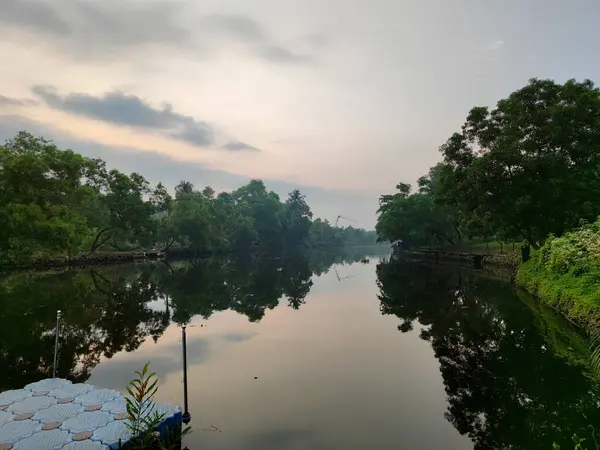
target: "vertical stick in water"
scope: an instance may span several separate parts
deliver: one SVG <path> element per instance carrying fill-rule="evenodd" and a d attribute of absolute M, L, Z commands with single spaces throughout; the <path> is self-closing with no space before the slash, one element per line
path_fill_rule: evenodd
<path fill-rule="evenodd" d="M 57 312 L 56 330 L 55 333 L 55 347 L 54 351 L 53 370 L 53 378 L 56 378 L 57 366 L 57 360 L 59 343 L 60 327 L 61 312 L 59 309 Z"/>
<path fill-rule="evenodd" d="M 184 412 L 182 418 L 183 423 L 187 425 L 191 420 L 191 415 L 188 409 L 188 393 L 187 370 L 187 360 L 186 337 L 186 326 L 182 324 L 182 337 L 183 359 L 183 373 L 184 395 Z"/>

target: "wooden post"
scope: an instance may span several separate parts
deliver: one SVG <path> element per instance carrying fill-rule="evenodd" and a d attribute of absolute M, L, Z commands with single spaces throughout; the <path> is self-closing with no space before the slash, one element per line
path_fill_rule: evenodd
<path fill-rule="evenodd" d="M 53 378 L 56 378 L 57 374 L 58 353 L 59 345 L 60 332 L 61 320 L 61 310 L 58 310 L 57 313 L 56 323 L 55 336 L 55 346 L 54 350 L 53 369 Z"/>
<path fill-rule="evenodd" d="M 182 418 L 182 422 L 187 425 L 191 420 L 191 415 L 188 408 L 188 390 L 187 367 L 187 358 L 186 335 L 186 325 L 181 325 L 182 333 L 182 341 L 183 363 L 183 373 L 184 395 L 184 410 Z"/>

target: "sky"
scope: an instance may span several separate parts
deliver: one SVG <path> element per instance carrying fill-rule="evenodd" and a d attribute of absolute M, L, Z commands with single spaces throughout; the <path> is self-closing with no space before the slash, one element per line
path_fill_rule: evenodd
<path fill-rule="evenodd" d="M 375 225 L 378 195 L 391 192 L 399 181 L 413 183 L 440 159 L 439 146 L 460 128 L 472 106 L 491 106 L 535 77 L 564 81 L 570 78 L 600 80 L 600 32 L 597 25 L 600 3 L 596 0 L 277 0 L 2 0 L 0 15 L 0 143 L 23 129 L 89 156 L 104 158 L 112 168 L 144 174 L 153 184 L 161 180 L 171 189 L 183 178 L 199 188 L 209 185 L 218 191 L 235 189 L 253 178 L 262 178 L 269 188 L 283 196 L 296 187 L 304 193 L 315 215 L 333 220 L 338 214 L 355 220 L 368 229 Z"/>

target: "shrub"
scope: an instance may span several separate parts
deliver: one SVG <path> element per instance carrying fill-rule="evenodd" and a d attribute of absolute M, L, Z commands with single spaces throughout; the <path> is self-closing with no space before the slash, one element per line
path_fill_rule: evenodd
<path fill-rule="evenodd" d="M 600 219 L 592 224 L 587 224 L 576 230 L 567 233 L 561 237 L 550 237 L 543 247 L 533 253 L 531 259 L 519 268 L 516 279 L 519 285 L 571 319 L 589 329 L 600 329 Z"/>

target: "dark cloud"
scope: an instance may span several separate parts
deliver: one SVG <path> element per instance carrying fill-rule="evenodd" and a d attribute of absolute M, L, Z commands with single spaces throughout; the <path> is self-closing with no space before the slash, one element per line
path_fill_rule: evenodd
<path fill-rule="evenodd" d="M 2 95 L 0 95 L 0 105 L 19 106 L 26 106 L 33 105 L 37 104 L 37 102 L 33 100 L 29 99 L 22 99 L 9 97 Z"/>
<path fill-rule="evenodd" d="M 274 40 L 269 38 L 267 33 L 259 23 L 244 15 L 236 14 L 217 14 L 204 17 L 203 22 L 212 30 L 225 35 L 229 38 L 248 44 L 256 56 L 271 63 L 283 65 L 312 63 L 316 60 L 313 56 L 309 55 L 298 54 L 288 49 L 276 44 Z"/>
<path fill-rule="evenodd" d="M 179 2 L 141 2 L 106 0 L 101 2 L 89 2 L 74 0 L 48 1 L 16 0 L 3 0 L 0 15 L 0 24 L 6 27 L 29 30 L 46 37 L 60 40 L 64 47 L 78 56 L 89 57 L 103 53 L 113 55 L 115 51 L 120 51 L 134 47 L 156 44 L 181 46 L 188 45 L 191 41 L 191 36 L 189 31 L 176 22 L 180 11 Z"/>
<path fill-rule="evenodd" d="M 4 0 L 2 3 L 2 14 L 0 14 L 0 23 L 11 26 L 17 26 L 43 32 L 59 35 L 70 35 L 70 30 L 69 23 L 61 19 L 59 11 L 55 2 L 50 3 L 16 0 Z"/>
<path fill-rule="evenodd" d="M 259 151 L 259 149 L 250 145 L 237 141 L 232 141 L 234 142 L 230 142 L 223 146 L 224 149 L 235 151 Z"/>
<path fill-rule="evenodd" d="M 64 96 L 57 94 L 54 88 L 46 86 L 35 86 L 32 90 L 51 108 L 99 120 L 118 125 L 150 129 L 161 132 L 174 139 L 180 140 L 199 147 L 209 147 L 215 145 L 215 139 L 216 131 L 209 123 L 197 120 L 193 117 L 175 112 L 171 105 L 166 104 L 161 108 L 154 108 L 136 95 L 128 95 L 120 91 L 110 92 L 101 97 L 80 93 L 72 93 Z M 229 150 L 258 150 L 254 147 L 238 141 L 236 148 L 226 146 L 222 147 Z"/>
<path fill-rule="evenodd" d="M 91 59 L 112 59 L 116 53 L 126 53 L 144 56 L 139 52 L 142 47 L 164 47 L 192 52 L 194 57 L 204 57 L 212 52 L 208 47 L 213 46 L 222 51 L 228 39 L 243 43 L 255 56 L 275 64 L 294 64 L 311 62 L 314 58 L 296 53 L 279 45 L 276 40 L 270 37 L 261 24 L 247 16 L 239 14 L 214 14 L 203 16 L 196 15 L 191 8 L 192 3 L 161 0 L 151 2 L 124 0 L 105 0 L 101 2 L 93 2 L 74 0 L 2 0 L 0 11 L 0 37 L 9 40 L 11 31 L 30 31 L 43 38 L 43 42 L 57 45 L 59 50 L 78 58 Z M 186 22 L 194 25 L 186 26 Z"/>

